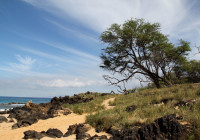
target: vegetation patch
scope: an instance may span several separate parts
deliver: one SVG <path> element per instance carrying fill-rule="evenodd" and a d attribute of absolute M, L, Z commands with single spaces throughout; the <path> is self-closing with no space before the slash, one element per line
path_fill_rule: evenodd
<path fill-rule="evenodd" d="M 102 102 L 106 99 L 117 96 L 116 94 L 112 94 L 100 93 L 94 93 L 90 92 L 90 93 L 79 94 L 80 96 L 84 96 L 86 98 L 92 98 L 94 99 L 89 102 L 74 104 L 64 104 L 63 106 L 72 110 L 73 112 L 78 114 L 89 113 L 100 111 L 104 109 L 105 108 L 102 104 Z M 72 96 L 71 98 L 73 98 Z"/>
<path fill-rule="evenodd" d="M 200 84 L 184 84 L 180 85 L 176 85 L 169 88 L 153 89 L 148 89 L 140 91 L 140 89 L 138 92 L 126 95 L 118 95 L 113 102 L 110 103 L 115 106 L 115 108 L 88 115 L 86 121 L 91 125 L 99 130 L 107 131 L 112 128 L 113 129 L 117 129 L 139 127 L 154 122 L 154 120 L 163 116 L 171 114 L 175 114 L 179 115 L 183 117 L 182 121 L 189 122 L 193 126 L 192 130 L 196 132 L 194 133 L 199 136 L 200 128 L 200 96 L 198 95 L 200 88 Z M 187 101 L 196 101 L 189 105 L 179 106 L 177 109 L 175 106 L 176 103 Z M 133 105 L 138 107 L 133 111 L 127 112 L 126 108 Z M 152 102 L 160 103 L 162 100 L 163 104 L 152 104 Z"/>

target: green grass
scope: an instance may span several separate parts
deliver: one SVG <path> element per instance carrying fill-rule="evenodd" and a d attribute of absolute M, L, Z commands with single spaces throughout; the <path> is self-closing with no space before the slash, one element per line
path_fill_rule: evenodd
<path fill-rule="evenodd" d="M 118 95 L 114 101 L 109 103 L 116 107 L 113 109 L 103 111 L 97 110 L 101 112 L 95 114 L 91 114 L 87 116 L 86 120 L 89 124 L 102 130 L 106 130 L 111 127 L 116 129 L 133 127 L 134 126 L 139 126 L 153 122 L 157 118 L 166 115 L 170 114 L 175 113 L 183 116 L 183 120 L 193 124 L 194 128 L 195 134 L 200 136 L 199 131 L 200 133 L 200 95 L 196 95 L 200 92 L 200 84 L 184 84 L 180 85 L 176 85 L 172 87 L 168 88 L 154 89 L 145 89 L 139 90 L 135 93 L 126 95 Z M 191 107 L 180 107 L 179 109 L 175 109 L 173 105 L 186 98 L 189 99 L 194 99 L 196 100 L 195 104 Z M 152 103 L 160 102 L 163 99 L 167 99 L 170 98 L 174 99 L 165 104 L 161 105 L 156 105 Z M 126 107 L 131 105 L 137 106 L 137 110 L 130 112 L 125 111 Z M 95 99 L 98 100 L 98 105 L 104 99 Z M 193 135 L 190 135 L 191 140 Z M 95 105 L 95 103 L 97 102 L 93 101 Z"/>
<path fill-rule="evenodd" d="M 116 96 L 118 95 L 114 94 L 111 94 L 103 96 L 101 96 L 101 93 L 93 93 L 89 94 L 79 94 L 79 95 L 90 98 L 91 97 L 92 97 L 95 99 L 89 102 L 76 104 L 72 105 L 73 104 L 64 104 L 63 106 L 72 110 L 73 112 L 78 114 L 89 113 L 100 111 L 104 109 L 104 106 L 102 106 L 102 102 L 106 99 Z"/>

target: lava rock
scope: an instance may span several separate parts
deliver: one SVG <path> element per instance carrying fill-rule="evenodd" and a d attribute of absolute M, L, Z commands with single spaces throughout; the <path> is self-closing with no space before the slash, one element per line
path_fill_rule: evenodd
<path fill-rule="evenodd" d="M 12 129 L 20 128 L 21 127 L 25 127 L 33 124 L 37 122 L 38 122 L 38 118 L 37 120 L 33 115 L 32 117 L 28 117 L 24 119 L 19 121 L 15 124 L 12 126 Z"/>
<path fill-rule="evenodd" d="M 12 118 L 8 121 L 11 122 L 15 122 L 13 118 Z"/>
<path fill-rule="evenodd" d="M 103 93 L 99 96 L 103 96 L 110 95 L 109 93 Z"/>
<path fill-rule="evenodd" d="M 154 101 L 150 104 L 155 104 L 153 105 L 160 104 L 167 104 L 168 102 L 173 100 L 173 98 L 165 98 L 159 101 Z"/>
<path fill-rule="evenodd" d="M 108 140 L 107 136 L 105 135 L 100 136 L 96 135 L 93 136 L 87 140 Z"/>
<path fill-rule="evenodd" d="M 63 134 L 60 130 L 56 129 L 49 129 L 46 131 L 46 135 L 49 137 L 56 138 L 60 138 L 64 135 Z"/>
<path fill-rule="evenodd" d="M 34 131 L 35 130 L 27 130 L 29 131 L 25 131 L 24 134 L 24 138 L 22 139 L 40 139 L 44 137 L 44 135 L 42 133 Z"/>
<path fill-rule="evenodd" d="M 162 103 L 167 104 L 168 102 L 173 100 L 173 98 L 165 98 L 161 100 L 160 103 Z"/>
<path fill-rule="evenodd" d="M 0 111 L 0 114 L 7 114 L 7 110 L 3 111 Z"/>
<path fill-rule="evenodd" d="M 176 107 L 178 106 L 179 107 L 189 106 L 190 107 L 197 101 L 194 99 L 188 99 L 187 98 L 183 99 L 182 101 L 180 101 L 173 106 Z"/>
<path fill-rule="evenodd" d="M 182 140 L 186 138 L 186 131 L 184 126 L 183 126 L 177 121 L 176 116 L 175 114 L 171 114 L 157 119 L 152 123 L 147 125 L 145 125 L 140 128 L 127 129 L 117 130 L 113 130 L 112 133 L 113 137 L 110 139 L 118 140 L 122 139 L 137 140 L 153 140 L 151 139 L 159 140 L 163 140 L 167 139 L 174 140 Z"/>
<path fill-rule="evenodd" d="M 129 112 L 136 110 L 137 107 L 135 105 L 131 105 L 131 106 L 126 107 L 126 111 Z"/>
<path fill-rule="evenodd" d="M 90 126 L 86 124 L 79 124 L 76 129 L 75 133 L 77 134 L 81 134 L 87 132 L 90 128 Z"/>
<path fill-rule="evenodd" d="M 88 140 L 91 136 L 89 134 L 85 133 L 80 133 L 76 135 L 76 139 L 79 140 L 86 140 L 87 139 Z"/>
<path fill-rule="evenodd" d="M 63 137 L 67 137 L 73 134 L 83 134 L 89 130 L 90 128 L 90 126 L 86 124 L 77 124 L 73 125 L 70 125 L 67 132 L 63 135 Z"/>
<path fill-rule="evenodd" d="M 88 102 L 94 99 L 92 97 L 90 98 L 78 95 L 73 96 L 75 97 L 64 96 L 66 97 L 58 97 L 60 98 L 56 97 L 52 98 L 51 100 L 51 104 L 62 104 L 66 103 L 71 104 L 83 103 Z"/>
<path fill-rule="evenodd" d="M 7 122 L 8 121 L 6 117 L 4 116 L 0 116 L 0 123 L 5 122 Z"/>
<path fill-rule="evenodd" d="M 78 125 L 76 124 L 74 125 L 70 125 L 67 132 L 63 135 L 63 137 L 67 137 L 73 134 L 75 134 L 76 130 Z"/>

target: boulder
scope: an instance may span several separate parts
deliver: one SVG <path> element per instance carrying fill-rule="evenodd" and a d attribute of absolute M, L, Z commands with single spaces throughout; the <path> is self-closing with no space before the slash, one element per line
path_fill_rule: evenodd
<path fill-rule="evenodd" d="M 63 134 L 60 130 L 56 129 L 49 129 L 46 131 L 46 135 L 49 137 L 56 138 L 60 138 L 64 135 Z"/>
<path fill-rule="evenodd" d="M 8 121 L 6 117 L 4 116 L 0 116 L 0 123 L 5 122 L 7 122 Z"/>
<path fill-rule="evenodd" d="M 22 139 L 40 139 L 44 137 L 45 135 L 42 134 L 42 133 L 34 131 L 35 130 L 27 130 L 29 131 L 25 131 L 24 134 L 24 138 Z"/>

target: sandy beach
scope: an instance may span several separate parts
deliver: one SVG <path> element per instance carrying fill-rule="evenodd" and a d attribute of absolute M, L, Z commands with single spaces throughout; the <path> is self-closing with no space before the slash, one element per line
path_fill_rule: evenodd
<path fill-rule="evenodd" d="M 61 115 L 57 117 L 46 119 L 48 120 L 40 120 L 36 123 L 31 125 L 32 126 L 23 127 L 16 129 L 12 129 L 12 125 L 16 122 L 6 122 L 0 123 L 0 139 L 5 140 L 19 140 L 23 139 L 24 135 L 24 132 L 28 130 L 34 130 L 38 132 L 45 131 L 46 131 L 50 128 L 56 128 L 60 130 L 64 135 L 66 132 L 70 125 L 81 123 L 85 123 L 86 115 L 87 114 L 80 115 L 72 113 L 68 115 Z M 95 128 L 91 128 L 87 133 L 93 136 L 96 134 L 100 136 L 103 135 L 110 137 L 110 135 L 104 132 L 99 133 L 95 132 Z M 106 100 L 102 103 L 105 107 L 105 109 L 109 109 L 110 108 L 108 104 L 109 102 L 115 100 L 113 98 Z M 74 135 L 72 135 L 68 137 L 57 138 L 55 139 L 68 140 L 72 140 L 76 138 L 76 136 Z M 46 137 L 45 137 L 40 140 L 49 140 L 54 138 Z M 8 117 L 8 114 L 6 114 L 2 116 Z M 9 118 L 8 119 L 9 121 Z"/>

